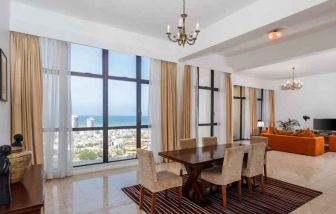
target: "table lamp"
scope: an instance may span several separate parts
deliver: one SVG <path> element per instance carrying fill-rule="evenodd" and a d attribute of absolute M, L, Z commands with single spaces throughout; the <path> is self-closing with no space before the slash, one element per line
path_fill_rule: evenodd
<path fill-rule="evenodd" d="M 261 134 L 262 130 L 265 125 L 266 124 L 262 121 L 258 121 L 257 126 L 259 129 L 259 134 Z"/>

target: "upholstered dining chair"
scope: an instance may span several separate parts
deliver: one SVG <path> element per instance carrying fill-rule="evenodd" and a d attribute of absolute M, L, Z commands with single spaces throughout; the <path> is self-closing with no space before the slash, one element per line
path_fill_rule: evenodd
<path fill-rule="evenodd" d="M 248 187 L 249 191 L 249 196 L 251 197 L 253 196 L 252 187 L 252 181 L 254 177 L 259 176 L 260 176 L 260 183 L 261 191 L 264 192 L 264 179 L 263 174 L 264 160 L 266 145 L 266 144 L 262 142 L 260 143 L 254 143 L 250 145 L 250 147 L 248 155 L 248 160 L 243 165 L 242 176 L 247 178 Z"/>
<path fill-rule="evenodd" d="M 217 137 L 203 137 L 202 140 L 202 144 L 204 147 L 209 146 L 214 146 L 218 144 Z"/>
<path fill-rule="evenodd" d="M 251 144 L 257 143 L 261 143 L 262 142 L 266 144 L 266 149 L 268 146 L 268 139 L 267 137 L 259 136 L 251 136 L 251 141 L 250 139 Z M 267 178 L 267 152 L 265 152 L 264 165 L 264 176 L 266 180 Z"/>
<path fill-rule="evenodd" d="M 238 181 L 238 198 L 241 203 L 241 177 L 243 161 L 244 153 L 244 147 L 241 146 L 239 147 L 226 148 L 222 168 L 216 167 L 210 168 L 202 171 L 201 176 L 202 179 L 210 183 L 221 186 L 223 205 L 225 209 L 227 206 L 226 189 L 227 185 L 232 183 Z"/>
<path fill-rule="evenodd" d="M 189 149 L 196 148 L 197 146 L 196 139 L 194 138 L 188 138 L 186 139 L 180 139 L 179 142 L 179 147 L 181 150 L 185 149 Z M 183 176 L 183 171 L 185 171 L 185 168 L 183 164 L 181 164 L 180 175 L 181 176 Z"/>
<path fill-rule="evenodd" d="M 156 172 L 156 166 L 154 161 L 153 152 L 141 149 L 137 149 L 137 155 L 139 163 L 140 192 L 140 202 L 139 206 L 140 210 L 143 208 L 144 198 L 144 189 L 149 190 L 152 194 L 151 210 L 150 213 L 152 214 L 155 212 L 156 200 L 157 193 L 165 190 L 167 195 L 167 190 L 173 188 L 177 188 L 178 192 L 179 206 L 181 206 L 182 200 L 182 188 L 183 182 L 181 177 L 171 172 L 167 171 L 162 171 Z"/>

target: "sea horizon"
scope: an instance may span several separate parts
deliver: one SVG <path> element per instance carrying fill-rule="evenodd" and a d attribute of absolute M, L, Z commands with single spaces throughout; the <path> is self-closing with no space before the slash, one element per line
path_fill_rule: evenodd
<path fill-rule="evenodd" d="M 108 117 L 108 121 L 109 127 L 122 126 L 135 126 L 136 124 L 136 116 L 130 115 L 111 115 L 109 116 Z M 72 117 L 76 116 L 78 119 L 78 126 L 76 127 L 87 127 L 87 119 L 91 117 L 94 119 L 94 127 L 102 127 L 103 125 L 103 116 L 93 115 L 72 115 Z M 142 118 L 142 124 L 147 124 L 149 123 L 149 119 L 148 115 L 143 115 Z"/>

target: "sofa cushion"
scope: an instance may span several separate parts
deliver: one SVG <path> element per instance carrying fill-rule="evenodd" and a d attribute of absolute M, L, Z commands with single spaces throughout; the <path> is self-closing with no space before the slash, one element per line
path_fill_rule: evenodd
<path fill-rule="evenodd" d="M 307 129 L 305 130 L 297 135 L 297 136 L 302 137 L 315 137 L 315 136 L 314 132 L 309 129 Z"/>

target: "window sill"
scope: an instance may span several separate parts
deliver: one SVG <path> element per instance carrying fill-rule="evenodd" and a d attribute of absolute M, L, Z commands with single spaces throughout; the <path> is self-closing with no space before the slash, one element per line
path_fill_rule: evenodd
<path fill-rule="evenodd" d="M 77 167 L 73 169 L 73 175 L 78 175 L 90 173 L 99 172 L 109 170 L 119 169 L 131 167 L 134 167 L 138 165 L 138 160 L 136 159 L 131 159 L 133 160 L 129 160 L 114 162 L 99 164 L 85 166 Z"/>

